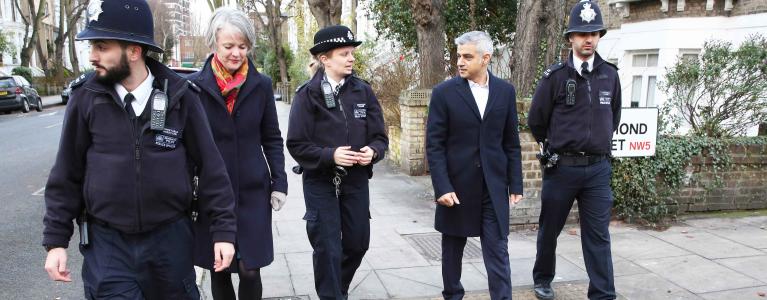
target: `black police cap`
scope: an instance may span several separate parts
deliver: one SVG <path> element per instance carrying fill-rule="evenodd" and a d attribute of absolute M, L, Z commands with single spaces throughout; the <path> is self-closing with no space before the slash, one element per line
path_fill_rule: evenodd
<path fill-rule="evenodd" d="M 151 51 L 162 53 L 163 49 L 158 46 L 154 40 L 154 33 L 152 13 L 149 6 L 145 0 L 91 0 L 87 9 L 87 24 L 85 29 L 76 35 L 76 40 L 119 40 L 146 45 Z"/>
<path fill-rule="evenodd" d="M 359 41 L 356 41 L 353 33 L 348 27 L 341 25 L 336 25 L 324 28 L 318 31 L 314 36 L 314 46 L 310 49 L 310 53 L 314 55 L 345 46 L 358 46 L 363 42 Z"/>
<path fill-rule="evenodd" d="M 594 2 L 587 0 L 583 0 L 573 5 L 569 18 L 569 24 L 567 29 L 564 34 L 566 36 L 572 32 L 600 32 L 600 37 L 606 34 L 601 11 L 596 2 Z"/>

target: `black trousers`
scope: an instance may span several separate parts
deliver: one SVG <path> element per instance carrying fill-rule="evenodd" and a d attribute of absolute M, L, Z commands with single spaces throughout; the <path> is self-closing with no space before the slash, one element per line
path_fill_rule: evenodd
<path fill-rule="evenodd" d="M 508 250 L 508 236 L 502 234 L 489 195 L 485 194 L 482 204 L 482 222 L 480 238 L 483 257 L 488 279 L 488 283 L 491 299 L 511 299 L 512 286 L 510 276 L 510 264 Z M 462 299 L 465 293 L 460 281 L 462 270 L 462 255 L 467 241 L 467 237 L 454 236 L 442 234 L 442 272 L 444 288 L 442 296 L 446 299 Z"/>
<path fill-rule="evenodd" d="M 86 299 L 200 299 L 196 284 L 192 256 L 192 247 L 193 239 L 191 221 L 187 218 L 182 218 L 176 221 L 159 227 L 147 233 L 133 234 L 125 234 L 111 228 L 92 223 L 90 227 L 90 246 L 79 248 L 84 258 L 82 273 Z"/>
<path fill-rule="evenodd" d="M 534 283 L 551 283 L 555 275 L 557 239 L 563 228 L 574 200 L 577 199 L 580 219 L 582 251 L 589 280 L 588 299 L 616 299 L 610 244 L 609 225 L 613 200 L 610 184 L 612 169 L 610 162 L 606 159 L 587 166 L 557 166 L 544 172 L 542 195 L 542 208 L 539 220 L 539 228 L 537 240 L 537 253 L 533 273 Z"/>
<path fill-rule="evenodd" d="M 305 201 L 307 210 L 304 217 L 308 236 L 313 249 L 313 264 L 315 284 L 318 296 L 322 299 L 344 299 L 348 294 L 348 290 L 353 277 L 369 247 L 370 233 L 369 192 L 367 178 L 350 182 L 342 183 L 340 197 L 336 197 L 335 188 L 330 178 L 325 176 L 304 176 L 303 183 Z"/>

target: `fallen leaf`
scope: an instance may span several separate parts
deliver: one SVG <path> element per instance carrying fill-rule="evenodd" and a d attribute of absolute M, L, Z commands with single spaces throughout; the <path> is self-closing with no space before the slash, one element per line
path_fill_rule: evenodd
<path fill-rule="evenodd" d="M 686 234 L 689 232 L 686 230 L 681 231 L 682 234 Z"/>
<path fill-rule="evenodd" d="M 763 297 L 767 296 L 767 293 L 763 292 L 764 291 L 761 291 L 757 292 L 758 296 Z"/>

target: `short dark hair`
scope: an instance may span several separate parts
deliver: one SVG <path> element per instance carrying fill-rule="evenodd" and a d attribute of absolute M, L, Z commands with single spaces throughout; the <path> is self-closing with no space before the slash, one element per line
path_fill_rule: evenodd
<path fill-rule="evenodd" d="M 123 50 L 127 48 L 129 46 L 139 46 L 141 50 L 141 53 L 143 58 L 147 58 L 148 56 L 149 47 L 143 44 L 125 41 L 121 40 L 117 40 L 117 41 Z"/>

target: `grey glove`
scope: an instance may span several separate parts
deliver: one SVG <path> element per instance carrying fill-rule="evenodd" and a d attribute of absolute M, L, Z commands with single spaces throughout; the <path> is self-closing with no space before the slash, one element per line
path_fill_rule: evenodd
<path fill-rule="evenodd" d="M 271 205 L 274 211 L 278 211 L 282 208 L 285 203 L 287 199 L 287 195 L 284 193 L 277 191 L 273 191 L 271 194 Z"/>

